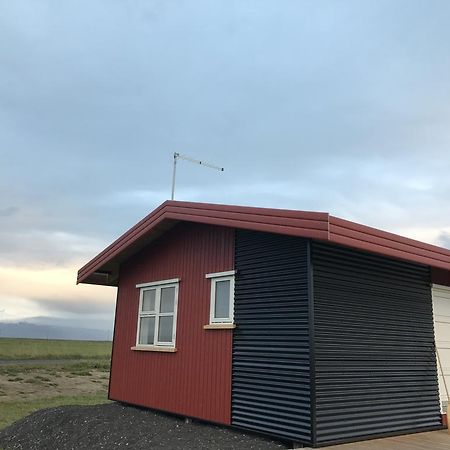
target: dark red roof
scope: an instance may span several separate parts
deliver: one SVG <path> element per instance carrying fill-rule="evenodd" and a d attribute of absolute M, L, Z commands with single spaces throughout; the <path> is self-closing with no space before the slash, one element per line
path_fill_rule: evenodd
<path fill-rule="evenodd" d="M 327 213 L 211 204 L 190 202 L 166 201 L 124 234 L 79 270 L 77 282 L 82 283 L 109 285 L 117 285 L 118 270 L 119 264 L 180 221 L 186 221 L 260 231 L 283 234 L 326 241 L 357 249 L 414 262 L 450 271 L 450 250 L 411 239 L 331 216 Z"/>

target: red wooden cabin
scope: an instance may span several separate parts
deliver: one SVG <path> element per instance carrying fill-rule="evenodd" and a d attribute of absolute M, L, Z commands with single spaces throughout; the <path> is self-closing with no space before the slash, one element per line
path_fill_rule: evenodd
<path fill-rule="evenodd" d="M 142 220 L 78 271 L 78 283 L 118 286 L 109 397 L 115 400 L 227 425 L 232 425 L 315 446 L 399 433 L 436 429 L 441 423 L 434 343 L 431 282 L 438 283 L 442 291 L 450 285 L 450 251 L 321 213 L 167 201 Z"/>

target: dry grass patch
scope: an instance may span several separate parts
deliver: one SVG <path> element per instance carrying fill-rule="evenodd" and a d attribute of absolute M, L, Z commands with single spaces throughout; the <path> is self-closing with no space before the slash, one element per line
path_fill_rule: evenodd
<path fill-rule="evenodd" d="M 61 365 L 29 366 L 0 366 L 0 429 L 20 418 L 40 408 L 73 404 L 93 404 L 106 402 L 109 376 L 109 362 L 105 361 L 101 362 L 86 361 Z"/>

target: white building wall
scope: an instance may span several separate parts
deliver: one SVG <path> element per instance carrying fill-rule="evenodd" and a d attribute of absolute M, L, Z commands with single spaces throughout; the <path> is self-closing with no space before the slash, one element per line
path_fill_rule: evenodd
<path fill-rule="evenodd" d="M 432 290 L 434 319 L 435 335 L 437 351 L 441 365 L 438 359 L 438 367 L 439 387 L 441 403 L 445 412 L 448 401 L 448 396 L 450 393 L 450 287 L 438 285 L 434 284 Z M 445 388 L 445 383 L 447 388 Z"/>

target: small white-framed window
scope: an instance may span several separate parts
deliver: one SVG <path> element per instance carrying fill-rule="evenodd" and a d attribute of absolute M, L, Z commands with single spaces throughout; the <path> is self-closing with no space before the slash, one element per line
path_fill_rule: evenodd
<path fill-rule="evenodd" d="M 234 303 L 234 279 L 235 271 L 224 272 L 207 274 L 205 277 L 211 280 L 210 314 L 210 324 L 229 324 L 233 323 Z"/>
<path fill-rule="evenodd" d="M 138 318 L 136 344 L 137 347 L 148 346 L 175 347 L 178 294 L 178 279 L 169 280 L 140 284 L 135 286 L 140 289 L 139 313 Z"/>

